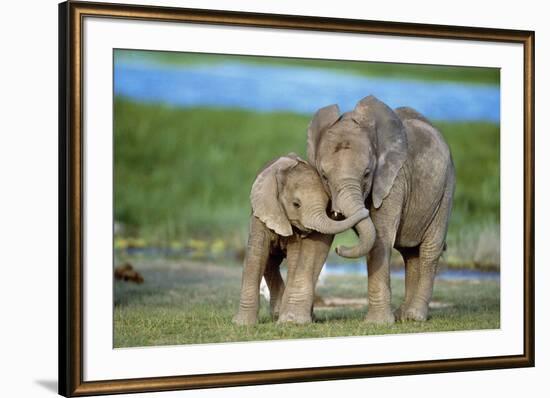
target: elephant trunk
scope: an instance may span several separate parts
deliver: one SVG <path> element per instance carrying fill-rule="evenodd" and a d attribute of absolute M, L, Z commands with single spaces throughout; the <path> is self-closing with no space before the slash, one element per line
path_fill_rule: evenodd
<path fill-rule="evenodd" d="M 326 234 L 335 234 L 343 232 L 355 226 L 359 222 L 369 217 L 369 211 L 365 208 L 359 209 L 344 220 L 336 221 L 330 218 L 326 213 L 326 208 L 322 206 L 317 206 L 304 218 L 303 223 L 306 228 Z"/>
<path fill-rule="evenodd" d="M 369 217 L 359 222 L 355 228 L 359 236 L 359 243 L 354 247 L 338 246 L 336 249 L 337 254 L 343 257 L 350 258 L 357 258 L 367 255 L 373 247 L 376 237 L 376 231 L 372 219 Z M 363 197 L 361 193 L 360 185 L 356 183 L 356 185 L 341 192 L 344 193 L 339 195 L 339 204 L 345 216 L 358 212 L 361 209 L 366 209 Z"/>

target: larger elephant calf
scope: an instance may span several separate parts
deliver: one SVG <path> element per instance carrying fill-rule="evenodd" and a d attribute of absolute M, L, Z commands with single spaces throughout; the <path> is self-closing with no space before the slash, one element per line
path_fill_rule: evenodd
<path fill-rule="evenodd" d="M 309 162 L 316 167 L 332 200 L 332 211 L 349 216 L 367 207 L 371 215 L 356 226 L 360 242 L 355 248 L 339 247 L 336 252 L 345 257 L 359 257 L 367 255 L 368 273 L 368 310 L 366 321 L 374 323 L 392 323 L 395 319 L 423 321 L 427 319 L 428 305 L 431 299 L 437 263 L 444 248 L 455 183 L 455 173 L 450 151 L 440 132 L 425 118 L 413 109 L 403 108 L 393 110 L 372 95 L 361 100 L 352 111 L 341 115 L 337 105 L 322 108 L 315 115 L 309 126 L 307 150 Z M 390 269 L 390 257 L 393 246 L 403 255 L 406 269 L 406 289 L 404 302 L 394 315 L 391 308 Z"/>

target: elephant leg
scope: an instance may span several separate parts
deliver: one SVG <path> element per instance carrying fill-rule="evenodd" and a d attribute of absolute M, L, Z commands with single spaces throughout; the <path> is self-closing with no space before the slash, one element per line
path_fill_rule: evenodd
<path fill-rule="evenodd" d="M 376 238 L 373 246 L 367 257 L 368 285 L 368 308 L 365 320 L 368 323 L 379 324 L 389 324 L 394 323 L 395 317 L 392 311 L 391 306 L 390 264 L 392 249 L 394 245 L 401 218 L 404 198 L 404 191 L 400 185 L 394 185 L 394 189 L 390 193 L 380 208 L 371 212 L 371 217 L 376 229 Z"/>
<path fill-rule="evenodd" d="M 432 296 L 434 280 L 437 268 L 438 261 L 442 248 L 430 245 L 421 245 L 419 261 L 419 270 L 417 286 L 415 292 L 407 305 L 403 309 L 401 316 L 401 320 L 423 321 L 427 320 L 428 314 L 428 307 Z"/>
<path fill-rule="evenodd" d="M 264 275 L 270 294 L 270 312 L 273 319 L 277 319 L 279 315 L 280 309 L 285 288 L 285 285 L 280 272 L 280 265 L 283 259 L 283 255 L 271 256 L 265 270 Z"/>
<path fill-rule="evenodd" d="M 320 234 L 319 238 L 321 243 L 318 248 L 320 252 L 313 254 L 313 258 L 315 262 L 314 266 L 313 281 L 312 279 L 313 287 L 313 299 L 311 307 L 311 316 L 313 321 L 315 320 L 314 311 L 314 304 L 316 295 L 315 291 L 319 276 L 326 262 L 332 243 L 334 239 L 334 235 Z"/>
<path fill-rule="evenodd" d="M 316 252 L 311 254 L 311 256 L 314 262 L 313 285 L 316 285 L 320 274 L 330 251 L 330 248 L 334 239 L 334 235 L 328 235 L 326 234 L 314 233 L 318 235 L 318 245 L 314 246 Z M 310 255 L 306 253 L 305 256 Z"/>
<path fill-rule="evenodd" d="M 386 242 L 378 238 L 368 256 L 367 264 L 368 278 L 368 310 L 365 319 L 366 323 L 379 324 L 390 324 L 394 322 L 395 318 L 391 308 L 390 266 L 391 250 L 392 246 Z"/>
<path fill-rule="evenodd" d="M 314 297 L 315 283 L 328 254 L 332 242 L 333 236 L 313 232 L 306 238 L 302 239 L 298 252 L 294 254 L 295 263 L 291 263 L 291 256 L 288 254 L 289 270 L 287 284 L 283 298 L 283 305 L 278 322 L 309 323 L 312 321 L 312 309 Z"/>
<path fill-rule="evenodd" d="M 432 297 L 435 277 L 439 259 L 445 247 L 445 241 L 452 204 L 452 199 L 454 188 L 454 176 L 450 175 L 442 200 L 432 222 L 428 228 L 419 249 L 419 271 L 417 287 L 408 307 L 404 313 L 402 318 L 406 320 L 423 321 L 427 320 L 428 314 L 429 303 Z"/>
<path fill-rule="evenodd" d="M 419 247 L 400 249 L 402 255 L 405 263 L 405 296 L 404 301 L 400 307 L 394 313 L 396 320 L 404 320 L 404 314 L 409 307 L 412 300 L 416 293 L 417 287 L 419 280 L 420 263 L 419 252 Z"/>
<path fill-rule="evenodd" d="M 243 269 L 242 278 L 240 302 L 238 312 L 233 319 L 233 322 L 240 325 L 251 325 L 256 323 L 259 309 L 259 291 L 261 278 L 265 271 L 267 264 L 270 260 L 270 234 L 266 227 L 256 218 L 252 216 L 250 224 L 250 230 L 246 256 Z"/>
<path fill-rule="evenodd" d="M 289 315 L 290 308 L 289 301 L 289 293 L 295 284 L 297 269 L 299 265 L 302 239 L 294 236 L 289 239 L 286 247 L 287 253 L 286 257 L 287 263 L 287 272 L 286 285 L 283 294 L 282 302 L 280 308 L 278 322 L 288 322 L 292 321 Z"/>

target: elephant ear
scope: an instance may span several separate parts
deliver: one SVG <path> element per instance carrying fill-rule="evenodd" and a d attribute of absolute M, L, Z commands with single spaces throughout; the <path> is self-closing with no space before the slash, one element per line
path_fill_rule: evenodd
<path fill-rule="evenodd" d="M 299 155 L 293 152 L 291 152 L 284 156 L 286 157 L 297 161 L 301 163 L 308 164 L 305 160 L 299 157 Z"/>
<path fill-rule="evenodd" d="M 315 114 L 308 127 L 307 140 L 307 155 L 309 163 L 316 166 L 315 157 L 317 148 L 321 133 L 334 124 L 339 119 L 340 115 L 339 107 L 335 104 L 319 109 Z"/>
<path fill-rule="evenodd" d="M 298 160 L 290 157 L 285 156 L 277 159 L 266 166 L 255 179 L 251 191 L 250 197 L 254 216 L 258 218 L 270 229 L 279 235 L 284 236 L 289 236 L 293 234 L 291 225 L 279 201 L 279 180 L 283 173 L 298 164 Z"/>
<path fill-rule="evenodd" d="M 398 116 L 402 122 L 404 122 L 408 120 L 419 120 L 424 122 L 433 127 L 433 124 L 425 117 L 417 111 L 415 109 L 408 107 L 400 107 L 395 109 L 395 112 Z"/>
<path fill-rule="evenodd" d="M 373 96 L 368 96 L 360 101 L 353 110 L 352 117 L 359 125 L 363 126 L 370 132 L 374 131 L 374 138 L 377 160 L 377 165 L 373 179 L 372 196 L 373 204 L 376 209 L 380 207 L 384 198 L 388 195 L 396 177 L 407 157 L 407 149 L 408 147 L 405 129 L 400 119 L 392 109 L 382 102 Z"/>

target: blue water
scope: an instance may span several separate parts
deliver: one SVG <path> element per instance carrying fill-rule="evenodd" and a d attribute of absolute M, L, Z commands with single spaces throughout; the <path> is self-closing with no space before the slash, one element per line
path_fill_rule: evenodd
<path fill-rule="evenodd" d="M 401 79 L 388 79 L 345 74 L 315 68 L 253 65 L 231 62 L 221 64 L 178 67 L 143 62 L 116 61 L 114 71 L 114 93 L 140 102 L 161 103 L 183 107 L 199 106 L 240 108 L 257 111 L 287 111 L 310 115 L 322 106 L 337 103 L 342 111 L 352 110 L 359 99 L 372 94 L 394 108 L 405 105 L 415 108 L 430 119 L 452 121 L 478 120 L 500 122 L 500 92 L 498 86 L 444 82 L 431 82 Z"/>
<path fill-rule="evenodd" d="M 500 281 L 500 273 L 495 271 L 483 271 L 468 269 L 445 269 L 440 269 L 437 275 L 437 279 L 442 280 L 464 281 L 473 280 Z M 326 275 L 363 275 L 367 276 L 367 269 L 365 263 L 355 263 L 329 264 L 324 265 L 323 272 Z M 402 279 L 405 277 L 404 268 L 400 268 L 391 270 L 391 278 Z"/>

